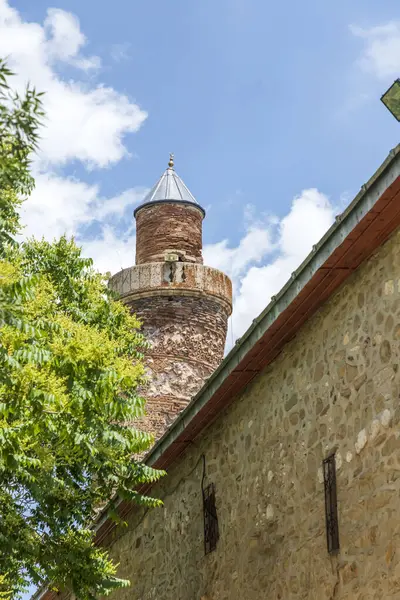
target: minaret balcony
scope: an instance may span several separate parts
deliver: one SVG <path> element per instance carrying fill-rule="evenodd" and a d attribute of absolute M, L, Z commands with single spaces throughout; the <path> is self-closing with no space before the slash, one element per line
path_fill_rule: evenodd
<path fill-rule="evenodd" d="M 230 314 L 232 310 L 232 285 L 229 277 L 219 270 L 197 263 L 184 262 L 173 260 L 161 262 L 145 263 L 124 269 L 112 277 L 109 284 L 123 302 L 128 303 L 139 298 L 150 297 L 156 295 L 177 296 L 210 296 L 219 301 Z"/>

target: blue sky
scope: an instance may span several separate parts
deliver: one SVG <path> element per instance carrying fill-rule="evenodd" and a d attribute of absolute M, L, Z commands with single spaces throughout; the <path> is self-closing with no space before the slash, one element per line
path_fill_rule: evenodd
<path fill-rule="evenodd" d="M 337 211 L 350 201 L 398 141 L 399 125 L 380 103 L 380 96 L 400 73 L 400 8 L 398 1 L 352 0 L 329 2 L 287 0 L 276 4 L 265 0 L 140 1 L 115 0 L 111 2 L 59 0 L 52 4 L 42 0 L 0 0 L 0 54 L 8 54 L 21 83 L 29 77 L 39 87 L 50 88 L 49 139 L 44 141 L 43 155 L 35 166 L 39 187 L 26 216 L 27 232 L 50 237 L 65 230 L 76 235 L 101 269 L 117 270 L 134 262 L 133 206 L 165 169 L 170 150 L 176 154 L 176 170 L 208 213 L 203 230 L 206 261 L 229 272 L 235 284 L 234 336 L 240 335 L 327 228 Z M 94 112 L 99 116 L 92 131 L 83 133 Z M 1 34 L 11 23 L 14 33 L 7 43 Z M 63 90 L 72 95 L 65 106 Z M 101 97 L 103 89 L 109 90 L 105 99 Z"/>

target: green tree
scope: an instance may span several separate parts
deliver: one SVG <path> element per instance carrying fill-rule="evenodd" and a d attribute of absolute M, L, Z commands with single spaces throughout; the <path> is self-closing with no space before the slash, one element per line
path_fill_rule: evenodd
<path fill-rule="evenodd" d="M 30 581 L 39 586 L 47 581 L 56 589 L 71 589 L 81 600 L 92 599 L 130 583 L 116 578 L 116 568 L 105 551 L 96 547 L 90 527 L 97 509 L 115 495 L 154 507 L 160 502 L 137 492 L 141 485 L 157 480 L 162 473 L 148 467 L 135 458 L 150 446 L 152 437 L 132 426 L 134 421 L 144 413 L 144 401 L 137 392 L 144 379 L 142 352 L 146 344 L 138 329 L 139 323 L 111 294 L 103 277 L 93 269 L 91 260 L 83 258 L 75 242 L 64 237 L 52 243 L 32 240 L 18 245 L 12 239 L 19 229 L 18 211 L 23 197 L 30 193 L 33 183 L 29 170 L 31 152 L 36 149 L 38 128 L 42 114 L 40 97 L 30 88 L 22 99 L 9 92 L 7 81 L 11 74 L 4 63 L 0 63 L 0 156 L 0 197 L 1 211 L 0 234 L 0 593 L 5 597 L 16 597 Z"/>

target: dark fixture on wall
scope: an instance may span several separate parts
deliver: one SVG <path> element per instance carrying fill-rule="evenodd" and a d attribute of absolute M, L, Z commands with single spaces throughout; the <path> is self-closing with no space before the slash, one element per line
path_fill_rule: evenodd
<path fill-rule="evenodd" d="M 335 454 L 333 454 L 323 461 L 324 491 L 325 489 L 325 510 L 326 522 L 327 544 L 328 552 L 331 554 L 338 552 L 340 547 L 339 540 L 339 528 L 338 519 L 337 496 L 336 469 Z"/>
<path fill-rule="evenodd" d="M 204 487 L 204 483 L 206 467 L 205 457 L 203 454 L 203 472 L 201 488 L 202 487 L 203 508 L 204 520 L 204 544 L 205 556 L 216 549 L 217 544 L 219 537 L 219 531 L 217 514 L 216 510 L 215 493 L 215 487 L 213 483 L 210 484 L 206 487 Z"/>

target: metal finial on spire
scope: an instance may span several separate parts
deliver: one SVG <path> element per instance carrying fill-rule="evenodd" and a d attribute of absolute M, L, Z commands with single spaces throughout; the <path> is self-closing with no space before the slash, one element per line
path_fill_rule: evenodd
<path fill-rule="evenodd" d="M 143 200 L 142 204 L 137 207 L 135 211 L 141 210 L 142 207 L 160 202 L 168 202 L 190 204 L 197 206 L 205 215 L 205 212 L 196 200 L 182 180 L 178 175 L 174 169 L 174 154 L 171 152 L 168 166 L 158 181 L 148 193 Z"/>

